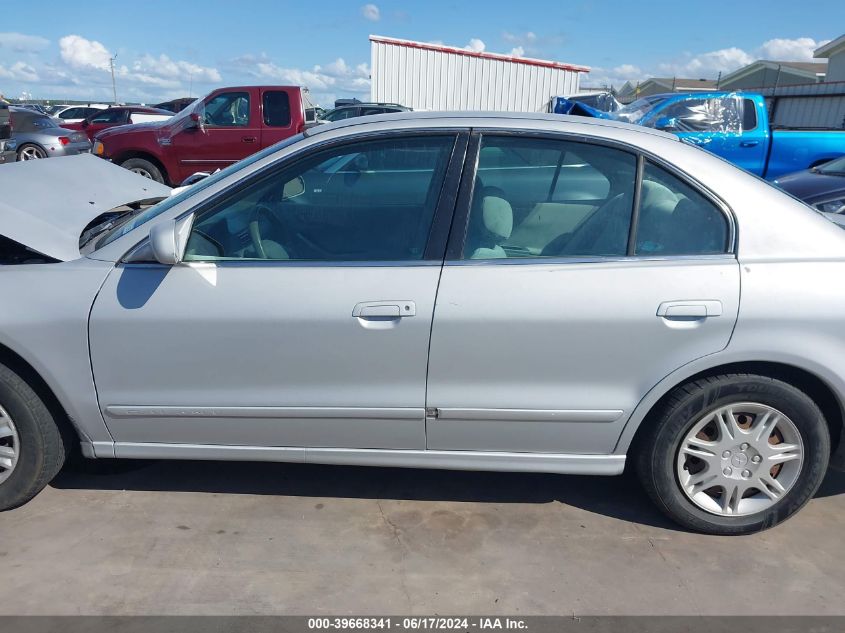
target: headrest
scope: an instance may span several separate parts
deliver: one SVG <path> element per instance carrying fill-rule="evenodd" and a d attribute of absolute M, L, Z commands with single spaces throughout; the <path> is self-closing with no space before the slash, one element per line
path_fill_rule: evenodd
<path fill-rule="evenodd" d="M 513 213 L 511 205 L 505 200 L 499 197 L 491 196 L 484 196 L 482 202 L 482 215 L 485 228 L 491 233 L 501 238 L 506 239 L 510 237 L 513 227 Z"/>
<path fill-rule="evenodd" d="M 644 179 L 642 183 L 641 203 L 641 207 L 649 207 L 662 202 L 671 202 L 673 206 L 678 202 L 678 197 L 669 189 L 662 184 Z"/>

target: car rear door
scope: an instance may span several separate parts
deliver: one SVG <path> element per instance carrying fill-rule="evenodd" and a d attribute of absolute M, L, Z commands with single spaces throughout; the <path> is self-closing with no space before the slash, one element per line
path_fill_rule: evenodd
<path fill-rule="evenodd" d="M 122 264 L 108 277 L 93 307 L 90 323 L 92 364 L 101 408 L 118 448 L 127 442 L 254 446 L 425 449 L 425 386 L 432 313 L 467 137 L 449 131 L 404 135 L 369 136 L 292 159 L 257 174 L 214 203 L 197 210 L 182 264 L 171 267 L 148 264 Z"/>
<path fill-rule="evenodd" d="M 665 166 L 637 155 L 634 149 L 583 142 L 563 136 L 525 137 L 492 133 L 473 139 L 467 163 L 472 164 L 478 152 L 477 172 L 465 174 L 446 262 L 441 278 L 432 332 L 427 401 L 427 448 L 436 449 L 599 454 L 611 452 L 629 415 L 642 397 L 667 374 L 697 358 L 723 349 L 729 341 L 739 306 L 739 269 L 733 253 L 733 222 L 722 205 Z"/>

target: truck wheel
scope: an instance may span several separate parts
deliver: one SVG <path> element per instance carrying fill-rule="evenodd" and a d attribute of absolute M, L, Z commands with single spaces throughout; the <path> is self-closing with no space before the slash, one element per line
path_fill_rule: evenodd
<path fill-rule="evenodd" d="M 57 474 L 65 461 L 67 449 L 64 438 L 52 413 L 36 392 L 17 374 L 5 366 L 0 364 L 0 511 L 11 509 L 26 503 L 41 491 Z"/>
<path fill-rule="evenodd" d="M 131 158 L 121 163 L 121 166 L 133 172 L 160 183 L 164 183 L 164 178 L 158 167 L 151 162 L 140 158 Z"/>
<path fill-rule="evenodd" d="M 646 434 L 637 445 L 637 469 L 644 487 L 658 507 L 673 520 L 690 529 L 710 534 L 733 535 L 752 533 L 771 527 L 793 515 L 811 499 L 821 483 L 827 469 L 830 453 L 829 428 L 818 406 L 804 393 L 788 383 L 765 376 L 746 374 L 732 374 L 706 378 L 682 385 L 669 395 Z"/>

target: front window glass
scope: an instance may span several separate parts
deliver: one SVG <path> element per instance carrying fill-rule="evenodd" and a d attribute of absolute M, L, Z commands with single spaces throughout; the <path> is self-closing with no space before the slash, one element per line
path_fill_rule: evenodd
<path fill-rule="evenodd" d="M 636 169 L 636 156 L 616 149 L 577 142 L 507 137 L 484 137 L 481 150 L 468 223 L 464 259 L 487 259 L 533 257 L 624 256 L 626 252 L 631 220 Z"/>
<path fill-rule="evenodd" d="M 302 133 L 292 137 L 256 153 L 219 171 L 191 186 L 176 195 L 171 196 L 133 216 L 129 216 L 100 237 L 94 248 L 99 249 L 146 223 L 190 197 L 204 190 L 223 179 L 239 171 L 248 167 L 285 147 L 301 141 L 304 137 Z"/>
<path fill-rule="evenodd" d="M 184 257 L 185 261 L 250 260 L 353 261 L 402 261 L 422 259 L 454 139 L 450 135 L 366 141 L 322 151 L 250 184 L 195 220 Z"/>
<path fill-rule="evenodd" d="M 741 133 L 742 116 L 740 112 L 740 100 L 734 97 L 717 97 L 715 98 L 689 99 L 670 104 L 665 108 L 655 113 L 645 125 L 652 127 L 656 126 L 676 132 L 708 132 Z"/>
<path fill-rule="evenodd" d="M 720 254 L 728 252 L 729 225 L 725 216 L 711 201 L 675 176 L 647 161 L 644 171 L 636 239 L 636 254 L 649 256 L 676 255 L 688 256 Z"/>
<path fill-rule="evenodd" d="M 250 105 L 249 92 L 227 92 L 219 94 L 205 104 L 203 116 L 205 125 L 212 127 L 243 127 L 249 125 Z"/>
<path fill-rule="evenodd" d="M 91 124 L 102 124 L 119 123 L 124 122 L 127 118 L 128 111 L 121 109 L 105 110 L 98 114 L 96 114 L 89 119 Z"/>

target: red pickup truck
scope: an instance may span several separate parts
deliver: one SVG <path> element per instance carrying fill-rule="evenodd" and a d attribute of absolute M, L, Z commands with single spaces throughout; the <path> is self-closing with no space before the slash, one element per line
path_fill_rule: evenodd
<path fill-rule="evenodd" d="M 211 172 L 240 160 L 259 150 L 299 133 L 314 116 L 314 108 L 308 100 L 306 89 L 288 86 L 247 86 L 217 89 L 165 121 L 124 126 L 104 130 L 96 135 L 93 153 L 156 181 L 176 186 L 195 173 L 204 171 Z"/>

